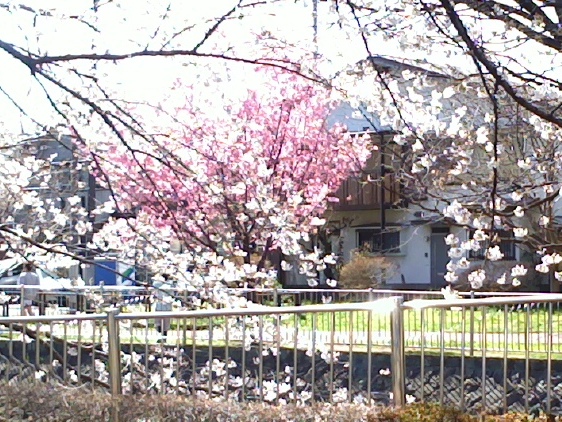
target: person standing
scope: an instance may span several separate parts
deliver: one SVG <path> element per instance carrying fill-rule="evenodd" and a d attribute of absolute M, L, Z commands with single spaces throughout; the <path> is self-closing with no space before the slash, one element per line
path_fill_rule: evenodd
<path fill-rule="evenodd" d="M 173 310 L 174 289 L 173 282 L 166 274 L 162 277 L 158 277 L 153 280 L 152 285 L 156 290 L 155 292 L 156 300 L 156 312 L 169 312 Z M 160 334 L 159 342 L 165 342 L 170 328 L 170 318 L 157 318 L 155 321 L 155 325 L 157 330 Z"/>
<path fill-rule="evenodd" d="M 39 278 L 35 271 L 34 265 L 31 263 L 24 263 L 23 271 L 20 275 L 18 281 L 20 285 L 31 286 L 39 286 L 40 282 Z M 32 288 L 30 289 L 24 289 L 24 297 L 20 298 L 20 300 L 23 300 L 24 308 L 24 314 L 28 316 L 34 315 L 32 308 L 33 303 L 36 299 L 37 295 L 37 289 Z"/>

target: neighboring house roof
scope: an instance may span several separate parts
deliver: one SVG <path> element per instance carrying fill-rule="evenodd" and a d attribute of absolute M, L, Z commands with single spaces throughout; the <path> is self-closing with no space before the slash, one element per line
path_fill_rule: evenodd
<path fill-rule="evenodd" d="M 378 133 L 385 132 L 393 132 L 391 126 L 381 124 L 379 116 L 368 110 L 367 106 L 361 105 L 354 107 L 348 103 L 343 103 L 332 112 L 327 121 L 329 127 L 335 124 L 344 124 L 350 132 L 374 132 Z M 389 72 L 394 72 L 408 70 L 418 73 L 423 73 L 430 77 L 443 78 L 450 78 L 443 74 L 433 71 L 385 57 L 379 56 L 371 56 L 359 62 L 356 67 L 358 72 L 363 72 L 366 68 L 375 64 L 379 70 L 383 70 Z"/>
<path fill-rule="evenodd" d="M 75 160 L 76 158 L 74 153 L 75 149 L 71 136 L 59 135 L 56 131 L 52 130 L 49 133 L 32 138 L 26 139 L 19 144 L 19 147 L 22 153 L 31 155 L 38 159 L 50 161 L 52 163 L 61 163 Z"/>
<path fill-rule="evenodd" d="M 388 72 L 409 70 L 416 73 L 423 73 L 427 76 L 435 78 L 452 79 L 451 77 L 444 74 L 415 65 L 410 64 L 386 57 L 376 55 L 374 56 L 370 56 L 356 64 L 363 70 L 365 66 L 371 66 L 374 64 L 380 70 L 388 71 Z"/>
<path fill-rule="evenodd" d="M 332 112 L 327 119 L 327 125 L 330 127 L 336 124 L 342 124 L 346 126 L 348 131 L 353 133 L 362 132 L 373 132 L 378 133 L 391 131 L 391 127 L 382 125 L 378 116 L 374 113 L 368 111 L 367 107 L 361 105 L 356 108 L 352 107 L 350 103 L 343 103 Z"/>

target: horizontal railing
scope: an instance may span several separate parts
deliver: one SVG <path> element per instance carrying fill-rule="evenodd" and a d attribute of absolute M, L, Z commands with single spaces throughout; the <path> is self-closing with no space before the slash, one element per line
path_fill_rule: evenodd
<path fill-rule="evenodd" d="M 279 295 L 310 295 L 321 294 L 360 295 L 364 297 L 385 295 L 383 296 L 443 297 L 442 291 L 397 289 L 350 289 L 328 288 L 227 288 L 224 290 L 234 294 Z M 150 286 L 136 286 L 92 285 L 61 287 L 54 287 L 50 288 L 41 286 L 25 285 L 25 289 L 32 289 L 51 294 L 69 294 L 85 292 L 124 293 L 125 294 L 162 291 L 180 293 L 199 293 L 205 290 L 186 289 L 171 285 L 163 288 L 157 288 Z M 509 291 L 505 292 L 483 291 L 473 291 L 471 292 L 455 292 L 459 297 L 472 297 L 476 298 L 485 297 L 526 296 L 534 293 Z M 8 291 L 16 293 L 21 289 L 22 284 L 0 285 L 0 291 Z M 548 293 L 539 293 L 543 295 Z"/>
<path fill-rule="evenodd" d="M 326 293 L 355 294 L 389 294 L 434 295 L 442 296 L 442 291 L 424 290 L 392 289 L 355 289 L 333 288 L 310 288 L 225 288 L 225 290 L 235 293 L 273 294 L 275 292 L 282 294 Z M 86 285 L 62 287 L 48 287 L 29 285 L 26 288 L 38 289 L 47 292 L 69 292 L 92 291 L 123 292 L 141 292 L 148 289 L 161 290 L 151 286 L 100 285 Z M 472 296 L 479 297 L 518 296 L 533 294 L 532 292 L 502 291 L 478 291 L 466 292 L 458 291 L 457 295 L 468 297 Z M 195 289 L 187 289 L 172 285 L 164 287 L 166 291 L 183 292 L 188 292 L 195 293 L 199 291 Z M 23 285 L 14 283 L 13 285 L 0 285 L 0 290 L 4 290 L 16 291 Z M 547 293 L 535 293 L 543 295 Z"/>
<path fill-rule="evenodd" d="M 172 295 L 185 303 L 189 303 L 192 297 L 206 297 L 212 293 L 203 291 L 198 292 L 182 289 L 172 286 L 161 289 L 148 286 L 75 286 L 67 288 L 53 288 L 47 289 L 41 286 L 4 285 L 0 287 L 0 292 L 8 293 L 10 297 L 7 303 L 12 304 L 20 303 L 19 299 L 27 289 L 36 293 L 35 301 L 39 307 L 41 315 L 45 313 L 45 308 L 52 304 L 62 308 L 84 312 L 93 309 L 92 301 L 88 299 L 87 295 L 98 295 L 104 303 L 118 306 L 145 305 L 143 309 L 149 311 L 158 296 Z M 252 302 L 273 306 L 296 305 L 315 303 L 344 303 L 369 301 L 392 296 L 402 296 L 404 300 L 423 299 L 440 299 L 444 297 L 440 291 L 368 289 L 226 289 L 227 294 L 244 297 Z M 514 292 L 458 292 L 461 297 L 515 296 L 529 294 Z M 8 315 L 5 308 L 4 315 Z"/>

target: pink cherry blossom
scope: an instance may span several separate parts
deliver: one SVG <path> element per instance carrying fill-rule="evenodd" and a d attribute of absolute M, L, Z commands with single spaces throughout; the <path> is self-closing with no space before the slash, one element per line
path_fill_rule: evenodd
<path fill-rule="evenodd" d="M 304 234 L 317 230 L 320 218 L 326 210 L 329 197 L 350 174 L 361 169 L 370 153 L 366 139 L 352 138 L 342 126 L 327 127 L 326 120 L 337 104 L 333 92 L 322 86 L 313 84 L 298 76 L 284 72 L 260 69 L 255 76 L 265 79 L 260 90 L 249 90 L 242 101 L 224 106 L 225 112 L 204 109 L 195 105 L 189 88 L 176 84 L 175 92 L 185 97 L 185 103 L 174 112 L 174 124 L 167 128 L 166 135 L 149 141 L 135 140 L 135 148 L 115 147 L 109 149 L 105 167 L 99 169 L 100 173 L 111 177 L 121 203 L 151 216 L 151 224 L 164 228 L 171 228 L 186 247 L 199 247 L 227 256 L 242 256 L 245 263 L 253 263 L 252 256 L 258 256 L 257 271 L 264 267 L 273 250 L 280 249 L 284 254 L 297 255 Z"/>

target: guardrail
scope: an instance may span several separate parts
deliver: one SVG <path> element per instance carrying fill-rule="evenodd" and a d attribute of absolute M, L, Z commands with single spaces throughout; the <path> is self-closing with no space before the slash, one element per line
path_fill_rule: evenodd
<path fill-rule="evenodd" d="M 5 300 L 3 308 L 3 316 L 9 316 L 9 305 L 22 304 L 20 299 L 26 290 L 32 290 L 37 292 L 37 297 L 35 301 L 39 309 L 39 314 L 44 315 L 47 308 L 52 305 L 65 309 L 69 312 L 83 312 L 94 311 L 96 307 L 92 302 L 102 302 L 106 305 L 122 306 L 143 305 L 143 310 L 150 311 L 157 295 L 172 295 L 184 303 L 190 303 L 191 296 L 208 297 L 212 292 L 194 292 L 172 286 L 160 289 L 148 286 L 74 286 L 66 288 L 46 289 L 40 286 L 4 285 L 0 287 L 0 292 L 7 292 L 11 298 Z M 242 296 L 252 302 L 271 306 L 280 306 L 327 303 L 352 303 L 370 301 L 382 298 L 396 296 L 403 297 L 405 301 L 417 299 L 442 299 L 443 295 L 440 291 L 368 289 L 359 290 L 352 289 L 254 289 L 230 288 L 224 290 L 230 295 Z M 483 297 L 524 296 L 529 293 L 509 292 L 458 292 L 459 296 L 475 298 Z M 91 296 L 100 296 L 92 301 Z"/>
<path fill-rule="evenodd" d="M 562 319 L 554 305 L 562 301 L 562 295 L 549 294 L 496 298 L 446 300 L 416 300 L 404 302 L 401 296 L 360 303 L 273 307 L 255 305 L 248 308 L 148 313 L 121 313 L 116 308 L 105 314 L 0 318 L 0 381 L 13 382 L 25 378 L 55 380 L 73 385 L 83 384 L 106 388 L 114 394 L 157 393 L 230 398 L 278 403 L 291 402 L 305 403 L 319 401 L 342 402 L 389 403 L 391 391 L 394 405 L 402 405 L 408 400 L 435 401 L 475 412 L 488 411 L 498 413 L 514 410 L 553 412 L 562 400 L 562 360 L 555 346 L 560 343 Z M 525 323 L 525 341 L 518 351 L 509 345 L 519 334 L 509 322 L 515 312 Z M 450 347 L 454 337 L 447 327 L 448 313 L 460 314 L 459 347 Z M 415 345 L 407 326 L 412 315 L 418 316 L 421 328 Z M 473 333 L 468 331 L 471 310 L 481 322 Z M 437 317 L 436 332 L 429 329 L 429 314 Z M 541 332 L 541 346 L 532 338 L 535 332 Z M 504 322 L 499 333 L 493 318 Z M 491 347 L 499 341 L 502 346 L 499 351 Z M 383 323 L 385 332 L 378 331 Z"/>
<path fill-rule="evenodd" d="M 279 289 L 229 289 L 230 293 L 244 296 L 253 302 L 277 306 L 290 305 L 296 305 L 318 303 L 338 303 L 361 302 L 370 301 L 382 298 L 397 296 L 403 297 L 405 301 L 417 299 L 443 299 L 443 294 L 441 291 L 419 290 L 381 289 L 344 289 L 322 288 L 288 289 L 281 288 Z M 530 293 L 522 292 L 497 292 L 474 291 L 470 292 L 457 292 L 456 294 L 464 298 L 503 297 L 522 296 L 526 296 Z"/>
<path fill-rule="evenodd" d="M 257 400 L 274 403 L 286 401 L 303 402 L 328 401 L 335 402 L 352 400 L 362 397 L 368 404 L 374 400 L 373 379 L 383 368 L 375 368 L 371 332 L 367 333 L 367 348 L 359 353 L 350 331 L 348 345 L 336 345 L 335 332 L 301 331 L 301 319 L 311 317 L 314 322 L 318 315 L 342 313 L 349 315 L 366 312 L 368 325 L 375 312 L 388 315 L 394 311 L 398 322 L 401 312 L 394 297 L 369 303 L 318 305 L 276 308 L 261 306 L 239 309 L 225 309 L 193 311 L 125 314 L 115 309 L 105 314 L 94 315 L 25 317 L 0 318 L 0 325 L 6 328 L 0 335 L 0 353 L 6 365 L 0 373 L 0 378 L 13 383 L 14 365 L 20 364 L 16 377 L 22 377 L 27 367 L 35 369 L 34 378 L 51 378 L 67 383 L 106 387 L 112 394 L 147 392 L 233 397 L 243 400 Z M 358 362 L 370 370 L 357 373 L 354 369 Z M 396 403 L 401 404 L 402 391 L 395 390 Z M 388 392 L 384 392 L 385 398 L 389 402 Z"/>
<path fill-rule="evenodd" d="M 439 347 L 437 354 L 431 352 L 433 339 L 422 334 L 419 351 L 410 367 L 416 366 L 417 371 L 414 377 L 420 380 L 421 388 L 415 390 L 416 398 L 421 401 L 433 401 L 457 407 L 463 410 L 470 406 L 472 411 L 499 413 L 506 413 L 511 410 L 539 413 L 560 414 L 561 385 L 557 375 L 562 369 L 559 345 L 561 340 L 560 329 L 560 313 L 555 307 L 562 299 L 562 294 L 544 294 L 524 297 L 445 300 L 433 301 L 420 300 L 407 302 L 402 305 L 403 314 L 413 311 L 421 313 L 423 330 L 423 315 L 428 312 L 438 312 L 441 322 L 438 334 Z M 457 353 L 451 353 L 447 346 L 450 339 L 444 322 L 446 313 L 454 311 L 464 316 L 477 309 L 481 314 L 481 324 L 479 333 L 467 332 L 467 319 L 462 317 L 460 328 L 460 346 Z M 520 350 L 514 352 L 510 346 L 514 333 L 508 321 L 512 308 L 521 310 L 525 326 L 524 341 Z M 490 330 L 490 316 L 499 314 L 503 322 L 500 333 Z M 396 368 L 397 373 L 405 373 L 406 361 L 397 362 L 402 368 Z M 533 342 L 533 333 L 541 333 L 540 346 Z M 499 351 L 489 345 L 496 341 L 502 344 Z M 538 331 L 531 330 L 534 324 L 540 325 Z M 433 366 L 428 369 L 428 360 L 433 360 Z M 434 386 L 428 395 L 427 385 Z M 542 312 L 540 320 L 534 317 Z"/>

